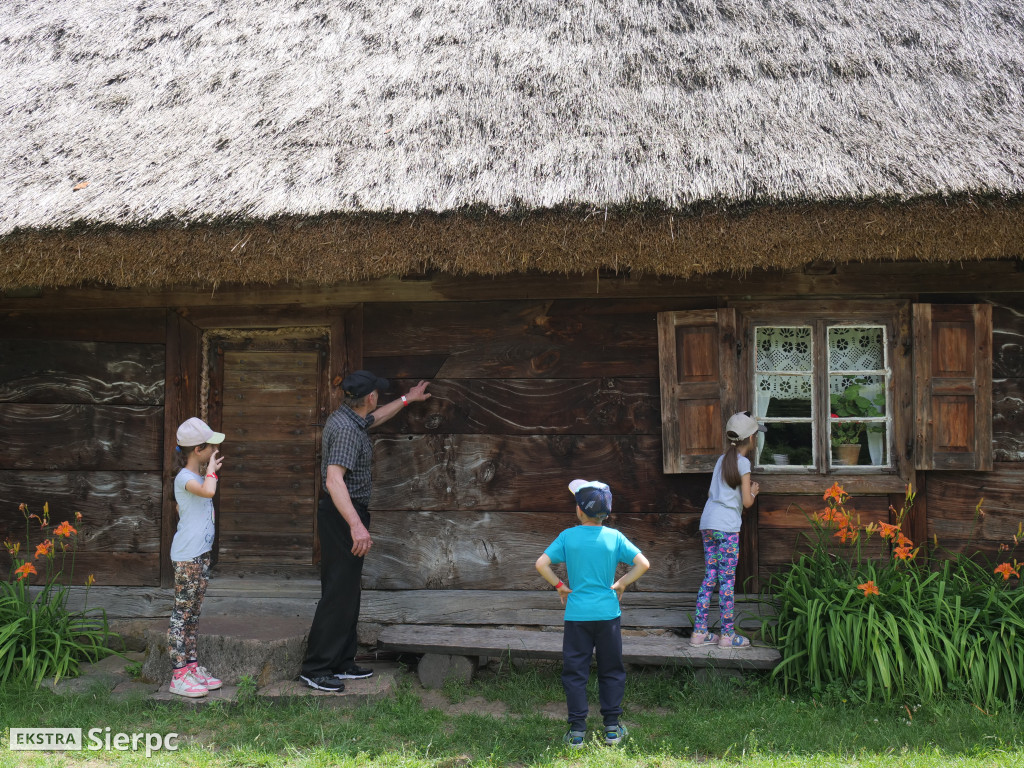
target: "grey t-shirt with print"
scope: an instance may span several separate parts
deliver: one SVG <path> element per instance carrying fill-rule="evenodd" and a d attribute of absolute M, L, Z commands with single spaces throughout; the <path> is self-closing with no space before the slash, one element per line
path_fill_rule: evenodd
<path fill-rule="evenodd" d="M 719 457 L 715 466 L 707 500 L 699 524 L 700 530 L 715 530 L 723 532 L 740 532 L 742 519 L 742 483 L 735 488 L 730 488 L 723 478 L 722 466 L 724 455 Z M 737 463 L 740 477 L 750 473 L 751 466 L 748 457 L 737 454 Z"/>
<path fill-rule="evenodd" d="M 186 468 L 182 468 L 174 480 L 174 493 L 178 508 L 179 521 L 171 544 L 170 559 L 176 562 L 191 560 L 212 550 L 215 532 L 213 500 L 190 493 L 185 487 L 188 481 L 194 479 L 201 485 L 205 479 Z"/>

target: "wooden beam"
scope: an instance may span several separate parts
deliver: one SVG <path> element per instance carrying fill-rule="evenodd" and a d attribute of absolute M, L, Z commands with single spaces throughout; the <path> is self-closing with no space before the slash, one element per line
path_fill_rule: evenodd
<path fill-rule="evenodd" d="M 14 308 L 7 299 L 0 299 L 0 339 L 53 340 L 147 344 L 163 344 L 165 339 L 165 314 L 162 308 L 146 309 L 107 309 L 106 306 L 116 306 L 116 301 L 95 309 L 69 309 L 49 302 L 32 301 Z"/>
<path fill-rule="evenodd" d="M 169 552 L 177 522 L 177 514 L 173 491 L 173 478 L 176 473 L 176 429 L 184 420 L 199 413 L 200 381 L 201 331 L 186 319 L 171 310 L 166 315 L 165 382 L 163 436 L 163 465 L 164 487 L 162 495 L 161 522 L 160 585 L 167 587 L 173 584 L 173 572 Z"/>
<path fill-rule="evenodd" d="M 4 298 L 4 312 L 45 311 L 49 306 L 63 309 L 156 308 L 172 307 L 300 305 L 305 308 L 367 302 L 412 302 L 584 298 L 616 299 L 627 298 L 683 298 L 718 296 L 739 299 L 757 296 L 798 298 L 813 295 L 836 297 L 893 295 L 912 296 L 922 293 L 1003 293 L 1024 291 L 1024 274 L 1013 260 L 946 263 L 882 262 L 839 264 L 834 274 L 810 275 L 798 270 L 754 270 L 740 280 L 728 273 L 685 278 L 633 277 L 595 277 L 595 273 L 566 275 L 532 274 L 478 278 L 435 275 L 428 280 L 389 278 L 326 286 L 289 284 L 260 288 L 220 284 L 216 290 L 193 287 L 124 290 L 99 287 L 44 289 L 39 298 Z"/>
<path fill-rule="evenodd" d="M 508 630 L 437 626 L 426 629 L 420 626 L 397 625 L 382 629 L 378 642 L 385 649 L 410 652 L 460 655 L 558 659 L 562 658 L 562 632 L 552 631 Z M 625 663 L 652 665 L 684 665 L 694 667 L 721 667 L 771 670 L 780 662 L 782 656 L 773 648 L 758 646 L 737 651 L 691 646 L 688 640 L 676 637 L 649 637 L 625 635 L 622 639 L 622 658 Z"/>

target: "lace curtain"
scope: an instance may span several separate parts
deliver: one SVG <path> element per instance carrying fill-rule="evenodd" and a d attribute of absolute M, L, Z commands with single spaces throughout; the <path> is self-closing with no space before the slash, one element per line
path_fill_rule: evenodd
<path fill-rule="evenodd" d="M 756 354 L 756 416 L 765 417 L 770 399 L 797 400 L 810 400 L 812 396 L 813 360 L 812 330 L 809 326 L 788 327 L 757 327 L 755 336 Z M 828 328 L 828 356 L 830 373 L 860 372 L 884 373 L 884 359 L 883 328 L 875 326 L 839 327 Z M 841 393 L 857 377 L 852 373 L 848 376 L 834 375 L 829 376 L 830 393 Z"/>

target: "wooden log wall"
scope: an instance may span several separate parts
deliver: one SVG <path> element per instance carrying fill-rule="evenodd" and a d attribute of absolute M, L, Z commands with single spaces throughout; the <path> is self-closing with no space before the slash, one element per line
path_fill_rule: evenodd
<path fill-rule="evenodd" d="M 154 585 L 159 582 L 164 378 L 164 311 L 149 310 L 122 312 L 98 310 L 71 313 L 59 312 L 30 316 L 0 315 L 0 537 L 25 542 L 26 522 L 18 506 L 24 502 L 36 514 L 48 503 L 52 522 L 75 521 L 75 512 L 82 514 L 80 547 L 75 560 L 74 582 L 80 584 L 91 573 L 100 585 Z M 0 567 L 6 575 L 10 560 L 5 549 L 0 552 Z M 33 520 L 31 533 L 33 547 L 42 540 Z"/>
<path fill-rule="evenodd" d="M 566 485 L 576 477 L 604 480 L 614 489 L 612 522 L 648 554 L 655 567 L 634 588 L 651 592 L 695 591 L 704 571 L 697 525 L 707 491 L 705 476 L 667 476 L 662 473 L 656 315 L 661 309 L 693 306 L 683 302 L 565 300 L 382 304 L 364 305 L 363 366 L 394 380 L 394 395 L 405 391 L 419 379 L 429 379 L 433 399 L 406 409 L 376 432 L 373 513 L 374 554 L 365 565 L 366 586 L 387 589 L 486 589 L 535 590 L 542 586 L 533 563 L 562 529 L 575 525 L 574 504 Z"/>
<path fill-rule="evenodd" d="M 654 568 L 633 589 L 649 594 L 693 593 L 704 571 L 697 527 L 709 476 L 662 474 L 656 320 L 659 311 L 713 307 L 726 299 L 714 296 L 472 300 L 489 292 L 466 290 L 455 300 L 369 302 L 345 331 L 363 366 L 394 380 L 393 397 L 422 378 L 431 380 L 432 400 L 412 406 L 375 433 L 374 552 L 365 567 L 365 587 L 405 595 L 424 589 L 456 596 L 469 590 L 529 594 L 541 586 L 532 563 L 560 530 L 575 523 L 566 484 L 576 476 L 604 480 L 616 491 L 613 521 L 650 556 Z M 0 314 L 0 536 L 23 531 L 16 506 L 23 501 L 37 509 L 48 500 L 56 520 L 84 513 L 86 538 L 79 578 L 92 571 L 103 584 L 158 585 L 161 536 L 168 543 L 174 520 L 161 505 L 162 476 L 169 445 L 163 401 L 167 310 L 161 308 Z M 1024 460 L 1024 293 L 916 295 L 922 301 L 990 301 L 994 308 L 993 432 L 996 466 L 992 474 L 933 472 L 924 477 L 917 537 L 935 537 L 951 552 L 979 550 L 994 557 L 1021 520 L 1018 463 Z M 741 583 L 751 592 L 800 547 L 808 526 L 802 511 L 818 509 L 821 498 L 765 494 L 746 518 L 743 537 L 756 556 L 741 565 Z M 854 500 L 859 512 L 881 518 L 898 496 L 862 496 Z M 263 292 L 261 317 L 284 324 L 300 310 L 274 306 L 274 294 Z M 196 384 L 186 366 L 174 375 L 193 388 Z M 983 496 L 985 515 L 976 521 L 973 507 Z M 235 297 L 236 310 L 253 313 L 242 297 Z M 299 503 L 292 512 L 302 527 L 303 508 Z"/>

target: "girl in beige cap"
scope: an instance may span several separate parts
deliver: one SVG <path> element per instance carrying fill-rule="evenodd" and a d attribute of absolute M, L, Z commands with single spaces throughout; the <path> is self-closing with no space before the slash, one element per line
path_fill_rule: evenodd
<path fill-rule="evenodd" d="M 197 625 L 209 577 L 211 555 L 215 532 L 213 498 L 217 490 L 218 474 L 222 461 L 217 449 L 226 436 L 215 431 L 200 419 L 192 416 L 177 429 L 179 462 L 183 465 L 174 480 L 174 491 L 178 509 L 179 519 L 171 547 L 170 555 L 174 570 L 175 594 L 170 623 L 168 653 L 174 669 L 170 686 L 170 693 L 192 698 L 205 696 L 208 691 L 220 688 L 222 683 L 197 662 Z"/>
<path fill-rule="evenodd" d="M 734 632 L 734 601 L 735 577 L 739 553 L 739 538 L 743 508 L 752 506 L 759 489 L 757 483 L 751 481 L 751 463 L 748 456 L 755 448 L 758 433 L 766 430 L 747 412 L 739 412 L 730 417 L 726 426 L 727 451 L 717 461 L 699 527 L 703 542 L 706 572 L 697 596 L 693 630 L 690 640 L 692 645 L 717 645 L 722 648 L 737 649 L 750 647 L 750 640 Z M 717 583 L 721 618 L 721 637 L 707 630 L 710 599 Z"/>

